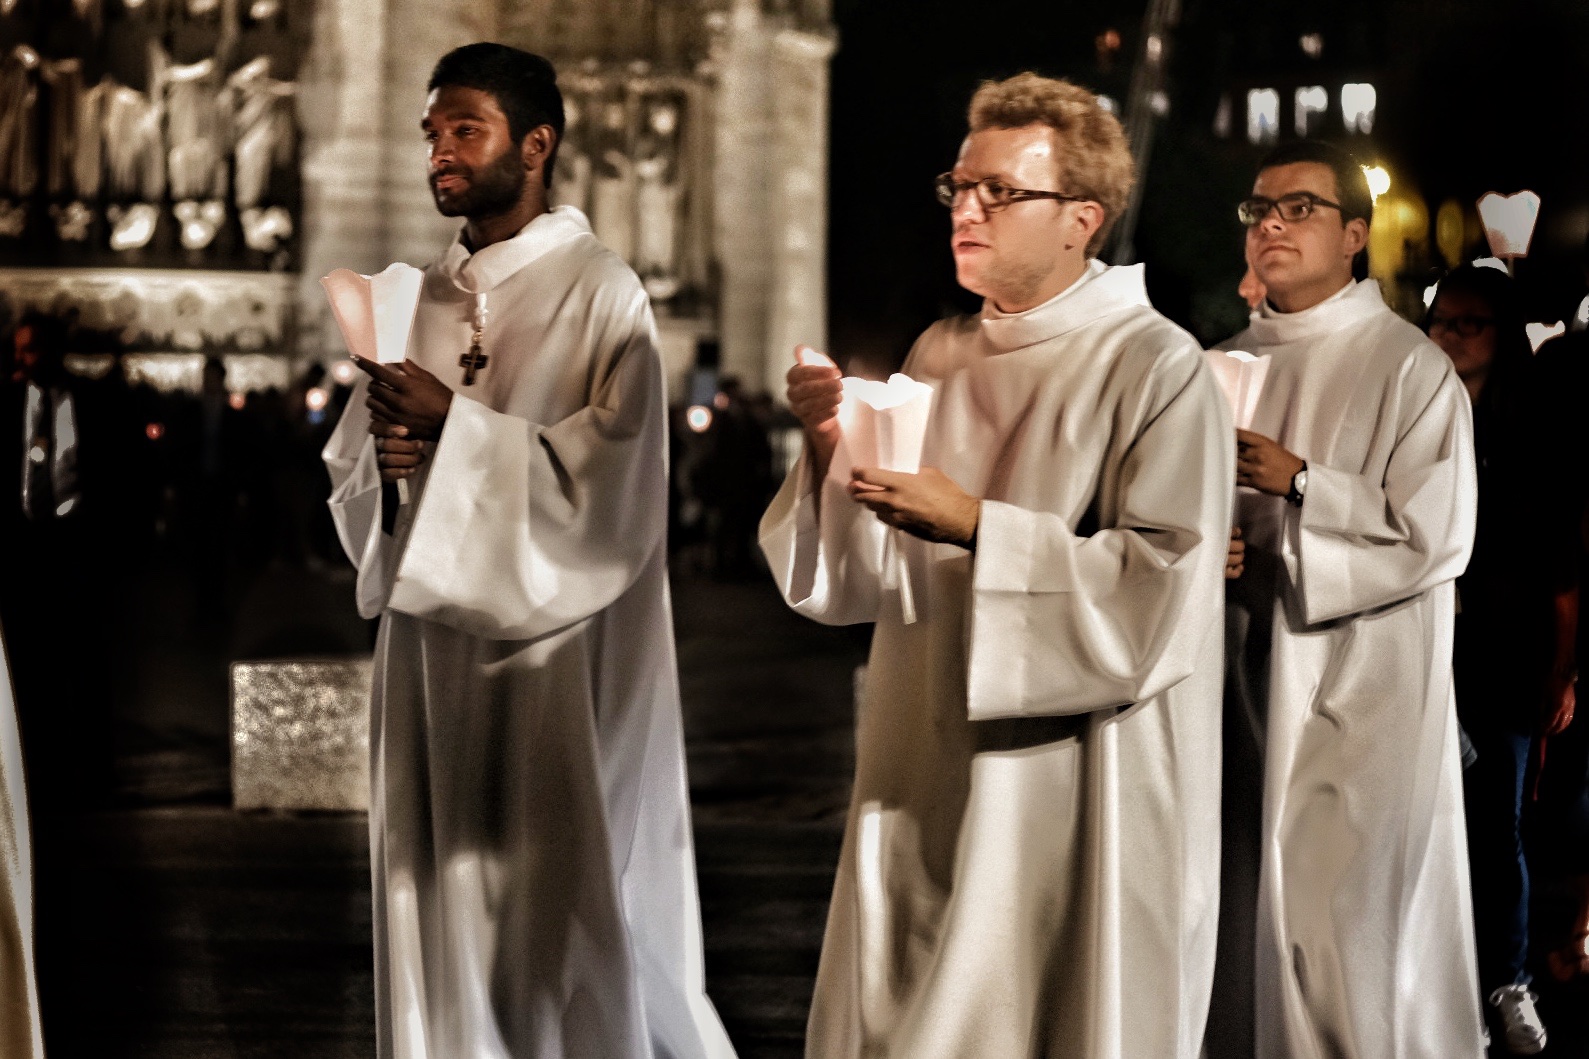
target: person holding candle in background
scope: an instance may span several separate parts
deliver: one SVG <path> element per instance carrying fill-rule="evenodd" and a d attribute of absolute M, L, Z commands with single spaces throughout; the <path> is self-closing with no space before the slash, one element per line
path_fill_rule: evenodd
<path fill-rule="evenodd" d="M 1345 151 L 1310 140 L 1278 147 L 1261 165 L 1251 197 L 1239 205 L 1249 261 L 1266 298 L 1229 347 L 1272 358 L 1250 431 L 1237 431 L 1237 522 L 1245 542 L 1245 571 L 1231 584 L 1225 802 L 1227 866 L 1222 891 L 1220 964 L 1208 1054 L 1231 1059 L 1350 1054 L 1396 1059 L 1477 1059 L 1482 1051 L 1451 667 L 1455 579 L 1466 565 L 1474 532 L 1475 478 L 1469 401 L 1449 361 L 1419 330 L 1386 308 L 1374 281 L 1353 282 L 1354 261 L 1366 246 L 1373 205 L 1362 169 Z"/>

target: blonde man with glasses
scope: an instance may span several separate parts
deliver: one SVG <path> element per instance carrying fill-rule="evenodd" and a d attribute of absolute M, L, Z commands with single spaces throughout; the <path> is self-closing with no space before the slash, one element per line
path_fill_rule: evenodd
<path fill-rule="evenodd" d="M 1244 572 L 1230 583 L 1226 780 L 1226 859 L 1220 961 L 1208 1054 L 1222 1058 L 1309 1059 L 1348 1055 L 1384 1059 L 1477 1059 L 1482 1053 L 1451 662 L 1455 579 L 1467 563 L 1475 526 L 1475 473 L 1469 400 L 1447 357 L 1416 328 L 1387 309 L 1373 280 L 1353 281 L 1354 261 L 1366 244 L 1373 206 L 1362 170 L 1344 150 L 1304 140 L 1272 152 L 1236 213 L 1246 228 L 1246 256 L 1267 297 L 1229 346 L 1272 358 L 1251 431 L 1237 431 L 1237 522 L 1246 542 Z"/>
<path fill-rule="evenodd" d="M 950 242 L 960 284 L 985 298 L 980 313 L 935 324 L 916 342 L 904 370 L 935 390 L 920 474 L 853 466 L 838 428 L 839 371 L 800 365 L 789 372 L 789 404 L 804 426 L 807 449 L 762 522 L 762 544 L 788 602 L 822 623 L 877 622 L 860 717 L 855 788 L 809 1023 L 806 1054 L 813 1059 L 1195 1058 L 1201 1042 L 1211 980 L 1217 915 L 1221 591 L 1233 473 L 1229 417 L 1194 340 L 1150 308 L 1140 267 L 1106 268 L 1095 256 L 1128 198 L 1133 166 L 1118 122 L 1083 88 L 1026 73 L 977 91 L 958 161 L 935 185 L 951 216 Z M 917 620 L 906 617 L 900 585 L 908 583 Z"/>

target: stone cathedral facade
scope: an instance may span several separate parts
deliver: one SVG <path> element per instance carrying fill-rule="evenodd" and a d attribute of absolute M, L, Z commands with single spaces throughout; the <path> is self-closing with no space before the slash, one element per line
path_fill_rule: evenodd
<path fill-rule="evenodd" d="M 343 353 L 318 280 L 337 267 L 375 273 L 393 260 L 423 265 L 441 253 L 458 222 L 438 216 L 430 199 L 418 122 L 430 70 L 441 53 L 472 40 L 498 40 L 547 55 L 557 66 L 570 118 L 556 169 L 553 198 L 586 210 L 599 237 L 634 266 L 654 300 L 664 354 L 676 389 L 703 349 L 717 348 L 719 370 L 778 395 L 794 344 L 824 345 L 829 60 L 836 45 L 827 0 L 75 0 L 71 7 L 0 0 L 0 136 L 13 163 L 0 168 L 0 309 L 67 312 L 84 325 L 112 334 L 146 378 L 179 387 L 196 386 L 205 356 L 223 357 L 233 389 L 282 384 L 300 362 L 336 360 Z"/>

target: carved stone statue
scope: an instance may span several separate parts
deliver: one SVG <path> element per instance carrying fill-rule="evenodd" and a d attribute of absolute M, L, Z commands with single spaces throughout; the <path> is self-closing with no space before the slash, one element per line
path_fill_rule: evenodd
<path fill-rule="evenodd" d="M 634 265 L 653 298 L 664 300 L 676 294 L 680 285 L 677 273 L 677 248 L 683 185 L 679 151 L 680 105 L 667 97 L 658 97 L 647 105 L 645 126 L 639 138 L 634 169 L 637 180 L 637 244 Z"/>
<path fill-rule="evenodd" d="M 612 101 L 603 106 L 601 127 L 596 141 L 592 198 L 592 222 L 595 234 L 610 249 L 631 264 L 634 259 L 634 232 L 635 186 L 628 131 L 627 109 L 622 102 Z"/>

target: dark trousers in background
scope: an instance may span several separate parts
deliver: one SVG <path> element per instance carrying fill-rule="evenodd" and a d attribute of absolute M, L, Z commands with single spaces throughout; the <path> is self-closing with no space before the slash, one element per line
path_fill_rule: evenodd
<path fill-rule="evenodd" d="M 1480 984 L 1486 995 L 1502 986 L 1530 981 L 1527 970 L 1528 942 L 1529 873 L 1522 840 L 1521 825 L 1525 780 L 1533 738 L 1483 718 L 1464 717 L 1463 722 L 1478 756 L 1463 778 Z"/>

